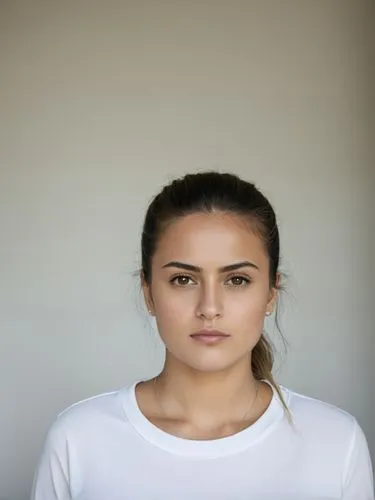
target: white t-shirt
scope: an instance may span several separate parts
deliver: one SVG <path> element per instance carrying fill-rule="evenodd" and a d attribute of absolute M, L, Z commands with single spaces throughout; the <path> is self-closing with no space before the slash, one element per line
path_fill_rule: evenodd
<path fill-rule="evenodd" d="M 275 390 L 269 408 L 253 425 L 231 436 L 212 440 L 191 440 L 177 437 L 163 431 L 151 423 L 141 412 L 135 396 L 136 381 L 117 391 L 100 395 L 77 403 L 61 413 L 49 431 L 33 485 L 32 500 L 300 500 L 335 500 L 374 500 L 372 468 L 366 439 L 355 417 L 331 405 L 301 395 L 282 387 L 282 391 L 293 418 L 294 428 L 290 425 Z"/>

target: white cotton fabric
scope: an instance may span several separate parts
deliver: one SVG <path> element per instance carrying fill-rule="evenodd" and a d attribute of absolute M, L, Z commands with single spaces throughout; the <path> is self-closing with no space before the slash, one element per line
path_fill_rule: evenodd
<path fill-rule="evenodd" d="M 309 500 L 374 500 L 372 467 L 366 439 L 356 419 L 346 412 L 326 403 L 304 396 L 283 387 L 282 391 L 293 418 L 293 426 L 289 422 L 275 390 L 268 410 L 253 425 L 231 436 L 213 440 L 188 440 L 168 434 L 151 423 L 140 411 L 135 395 L 137 381 L 117 391 L 99 395 L 75 404 L 60 414 L 49 431 L 33 483 L 32 500 Z"/>

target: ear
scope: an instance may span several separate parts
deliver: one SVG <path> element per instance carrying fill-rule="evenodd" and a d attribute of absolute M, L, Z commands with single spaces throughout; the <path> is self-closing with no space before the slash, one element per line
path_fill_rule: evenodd
<path fill-rule="evenodd" d="M 279 290 L 280 289 L 281 281 L 281 274 L 277 272 L 275 284 L 270 290 L 269 297 L 267 305 L 267 311 L 272 312 L 273 312 L 275 308 Z"/>
<path fill-rule="evenodd" d="M 144 276 L 143 272 L 141 272 L 141 284 L 145 302 L 147 310 L 148 310 L 150 314 L 154 315 L 154 306 L 151 289 L 151 284 L 147 283 Z"/>

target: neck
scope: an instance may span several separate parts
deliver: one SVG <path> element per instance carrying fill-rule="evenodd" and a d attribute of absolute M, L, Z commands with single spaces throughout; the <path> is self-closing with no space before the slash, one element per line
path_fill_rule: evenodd
<path fill-rule="evenodd" d="M 244 415 L 249 409 L 257 394 L 259 383 L 254 379 L 251 369 L 251 360 L 250 355 L 228 369 L 216 372 L 205 372 L 193 369 L 182 363 L 167 352 L 165 363 L 162 371 L 156 378 L 155 382 L 157 387 L 158 399 L 167 412 L 174 415 L 178 418 L 180 415 L 187 419 L 203 418 L 216 415 L 224 419 Z"/>

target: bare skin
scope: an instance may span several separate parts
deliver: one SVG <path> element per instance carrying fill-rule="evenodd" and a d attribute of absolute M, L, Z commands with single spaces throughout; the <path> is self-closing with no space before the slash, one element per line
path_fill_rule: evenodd
<path fill-rule="evenodd" d="M 262 334 L 265 314 L 273 310 L 277 296 L 277 287 L 271 287 L 269 280 L 269 260 L 262 241 L 245 220 L 238 216 L 217 212 L 208 214 L 191 214 L 170 224 L 160 238 L 152 263 L 152 285 L 143 282 L 143 290 L 148 310 L 155 316 L 161 338 L 166 347 L 166 357 L 163 369 L 157 377 L 137 385 L 136 398 L 141 411 L 154 425 L 171 434 L 188 439 L 216 439 L 234 434 L 253 424 L 265 412 L 272 398 L 272 391 L 268 384 L 255 380 L 251 371 L 251 352 Z M 229 335 L 225 340 L 209 345 L 194 340 L 190 335 L 204 328 L 219 330 Z M 223 267 L 247 262 L 238 268 L 223 271 Z M 200 269 L 183 269 L 186 264 Z"/>

